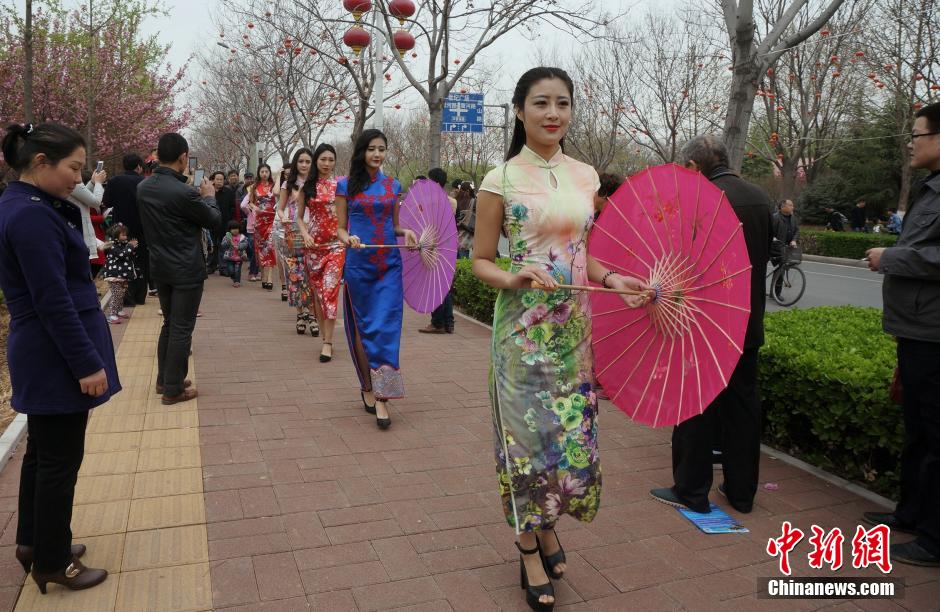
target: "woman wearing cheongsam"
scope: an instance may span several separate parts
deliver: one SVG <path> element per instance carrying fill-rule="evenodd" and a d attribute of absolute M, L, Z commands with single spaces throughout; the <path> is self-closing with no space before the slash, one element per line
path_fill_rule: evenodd
<path fill-rule="evenodd" d="M 381 167 L 386 155 L 387 139 L 381 131 L 370 129 L 364 131 L 355 143 L 348 177 L 338 180 L 336 195 L 336 209 L 339 239 L 348 247 L 344 271 L 344 322 L 350 349 L 360 382 L 362 400 L 367 413 L 376 414 L 377 426 L 386 430 L 391 424 L 386 400 L 404 397 L 403 381 L 399 367 L 399 351 L 403 311 L 402 262 L 399 250 L 394 248 L 359 248 L 362 244 L 396 245 L 396 236 L 404 236 L 407 245 L 417 247 L 417 236 L 410 230 L 400 228 L 398 222 L 398 200 L 402 187 L 397 180 L 382 173 Z"/>
<path fill-rule="evenodd" d="M 518 82 L 512 99 L 516 112 L 514 136 L 506 162 L 487 173 L 479 189 L 473 255 L 473 272 L 484 282 L 500 290 L 495 307 L 492 346 L 491 391 L 499 488 L 507 521 L 515 529 L 521 554 L 521 582 L 530 608 L 549 611 L 554 605 L 554 592 L 550 578 L 561 578 L 566 568 L 564 551 L 553 527 L 565 513 L 581 521 L 593 521 L 600 504 L 601 476 L 597 437 L 597 399 L 593 390 L 590 309 L 587 293 L 556 289 L 557 284 L 587 285 L 589 280 L 616 289 L 646 289 L 639 281 L 611 272 L 587 254 L 587 235 L 593 223 L 593 196 L 599 185 L 596 170 L 563 154 L 562 142 L 571 120 L 574 87 L 569 76 L 560 69 L 539 67 L 526 72 Z M 511 268 L 505 272 L 494 263 L 501 230 L 509 237 Z M 642 298 L 627 298 L 630 307 L 642 304 Z M 547 290 L 531 289 L 533 281 L 541 283 Z"/>

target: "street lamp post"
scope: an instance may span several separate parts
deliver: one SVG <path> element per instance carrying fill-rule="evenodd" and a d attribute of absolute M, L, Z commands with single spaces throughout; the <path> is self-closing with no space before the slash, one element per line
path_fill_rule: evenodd
<path fill-rule="evenodd" d="M 383 26 L 384 16 L 378 10 L 373 13 L 370 28 L 379 33 L 377 46 L 373 51 L 373 92 L 374 104 L 373 127 L 381 130 L 384 126 L 384 91 L 383 54 L 385 38 L 385 31 Z M 343 0 L 343 7 L 352 14 L 356 23 L 343 37 L 344 43 L 351 47 L 356 55 L 371 42 L 371 36 L 360 27 L 362 14 L 372 9 L 371 0 Z M 389 14 L 399 20 L 400 24 L 404 26 L 404 21 L 415 13 L 415 7 L 411 0 L 392 0 L 388 6 Z M 402 53 L 414 47 L 414 37 L 404 29 L 394 33 L 393 40 L 397 52 Z"/>

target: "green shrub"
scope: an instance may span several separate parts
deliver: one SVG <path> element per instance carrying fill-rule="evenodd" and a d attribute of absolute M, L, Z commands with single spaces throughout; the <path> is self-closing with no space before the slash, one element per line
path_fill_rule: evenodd
<path fill-rule="evenodd" d="M 894 340 L 882 331 L 880 309 L 840 306 L 778 312 L 766 315 L 766 343 L 761 352 L 760 376 L 761 396 L 765 414 L 764 441 L 810 463 L 893 498 L 897 498 L 899 461 L 903 440 L 902 410 L 890 401 L 888 393 L 896 360 Z"/>
<path fill-rule="evenodd" d="M 472 273 L 472 261 L 468 259 L 459 259 L 457 263 L 453 286 L 453 300 L 467 315 L 488 324 L 492 324 L 495 303 L 498 290 L 482 283 Z M 498 266 L 505 270 L 509 269 L 510 260 L 505 258 L 495 260 Z"/>
<path fill-rule="evenodd" d="M 800 230 L 799 242 L 804 254 L 809 254 L 841 258 L 862 259 L 869 248 L 893 246 L 897 241 L 897 236 L 890 234 L 876 233 L 836 232 L 827 231 Z"/>

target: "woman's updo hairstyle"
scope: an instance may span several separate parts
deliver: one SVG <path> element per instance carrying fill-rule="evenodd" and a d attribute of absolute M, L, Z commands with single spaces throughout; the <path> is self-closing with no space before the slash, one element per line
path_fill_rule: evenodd
<path fill-rule="evenodd" d="M 69 156 L 78 148 L 87 146 L 84 139 L 76 130 L 55 123 L 47 122 L 34 125 L 29 124 L 21 125 L 17 123 L 11 124 L 7 127 L 0 146 L 5 161 L 15 172 L 21 172 L 30 167 L 36 155 L 44 154 L 51 164 L 55 164 Z"/>
<path fill-rule="evenodd" d="M 530 69 L 522 75 L 517 83 L 511 100 L 514 107 L 518 110 L 524 109 L 525 100 L 532 86 L 539 81 L 556 78 L 564 82 L 569 92 L 572 108 L 574 107 L 574 86 L 571 78 L 566 71 L 560 68 L 543 66 Z M 516 116 L 514 126 L 513 135 L 506 158 L 508 160 L 521 152 L 526 140 L 524 123 Z M 562 150 L 564 147 L 564 138 L 561 142 Z"/>

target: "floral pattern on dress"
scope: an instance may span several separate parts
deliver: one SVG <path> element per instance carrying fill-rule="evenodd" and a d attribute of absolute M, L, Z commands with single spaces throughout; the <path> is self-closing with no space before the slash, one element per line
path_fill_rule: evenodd
<path fill-rule="evenodd" d="M 256 260 L 260 267 L 273 267 L 277 266 L 275 246 L 271 236 L 275 215 L 275 200 L 272 186 L 263 183 L 256 186 L 256 205 L 259 209 L 255 216 L 254 240 Z"/>
<path fill-rule="evenodd" d="M 564 513 L 582 521 L 592 521 L 599 508 L 601 475 L 597 437 L 597 397 L 593 390 L 593 357 L 590 344 L 590 304 L 586 294 L 571 291 L 501 290 L 495 306 L 490 383 L 495 435 L 494 439 L 499 489 L 507 521 L 519 532 L 536 530 L 553 525 Z M 587 284 L 586 238 L 593 222 L 593 195 L 599 185 L 595 170 L 560 153 L 547 162 L 524 146 L 522 153 L 488 173 L 480 187 L 504 198 L 504 229 L 510 244 L 511 271 L 517 272 L 527 265 L 539 265 L 562 284 Z"/>
<path fill-rule="evenodd" d="M 346 250 L 337 238 L 338 224 L 335 209 L 336 181 L 332 179 L 319 179 L 317 183 L 316 197 L 308 199 L 306 205 L 310 233 L 317 246 L 304 249 L 304 261 L 310 287 L 317 299 L 326 318 L 332 320 L 336 320 Z"/>

